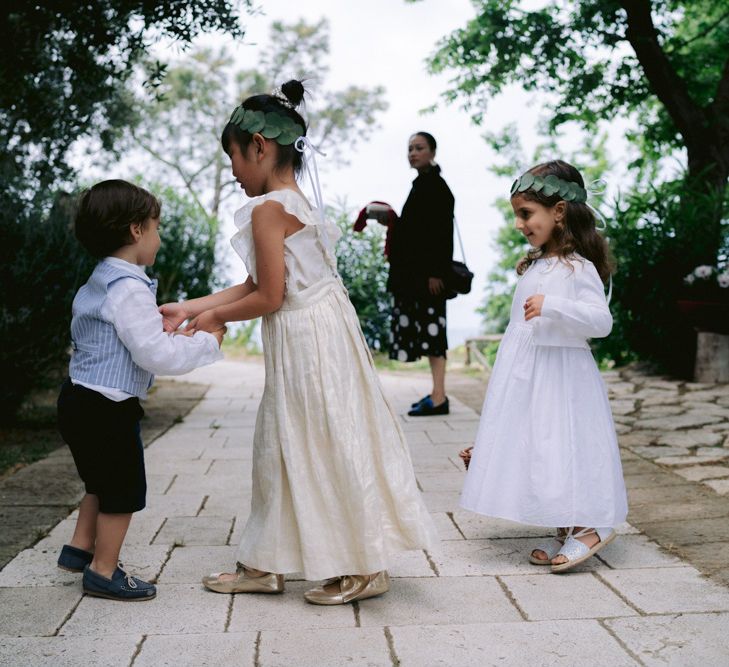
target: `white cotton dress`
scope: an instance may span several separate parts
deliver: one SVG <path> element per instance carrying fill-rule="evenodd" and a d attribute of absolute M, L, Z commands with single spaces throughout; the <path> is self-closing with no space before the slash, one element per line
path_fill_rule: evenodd
<path fill-rule="evenodd" d="M 627 502 L 615 429 L 605 387 L 585 337 L 608 335 L 612 322 L 600 279 L 593 263 L 578 257 L 569 262 L 540 258 L 521 276 L 514 294 L 509 324 L 498 350 L 461 499 L 463 508 L 482 514 L 528 524 L 553 527 L 613 527 L 626 519 Z M 546 294 L 541 316 L 525 322 L 523 306 L 527 298 L 538 293 Z"/>
<path fill-rule="evenodd" d="M 251 224 L 252 209 L 266 201 L 274 200 L 306 226 L 285 239 L 286 295 L 281 309 L 263 317 L 262 338 L 265 363 L 265 386 L 256 421 L 253 451 L 252 510 L 239 544 L 238 561 L 250 567 L 274 573 L 303 572 L 306 579 L 315 580 L 350 574 L 369 574 L 387 569 L 392 555 L 401 550 L 432 548 L 437 542 L 435 529 L 416 483 L 407 443 L 396 416 L 385 398 L 355 311 L 338 274 L 332 244 L 341 235 L 337 227 L 323 220 L 301 195 L 292 190 L 276 190 L 251 201 L 234 215 L 237 232 L 230 241 L 256 283 L 257 279 Z"/>

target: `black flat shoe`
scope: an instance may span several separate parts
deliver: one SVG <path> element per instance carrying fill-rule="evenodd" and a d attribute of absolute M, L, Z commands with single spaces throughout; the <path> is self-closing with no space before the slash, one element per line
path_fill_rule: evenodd
<path fill-rule="evenodd" d="M 426 396 L 422 398 L 418 401 L 411 404 L 411 409 L 417 408 L 420 404 L 424 402 L 425 400 L 430 398 L 430 395 L 426 395 Z"/>
<path fill-rule="evenodd" d="M 422 416 L 445 415 L 449 414 L 449 401 L 447 397 L 444 402 L 434 407 L 431 397 L 427 397 L 418 404 L 419 405 L 408 412 L 408 416 Z"/>

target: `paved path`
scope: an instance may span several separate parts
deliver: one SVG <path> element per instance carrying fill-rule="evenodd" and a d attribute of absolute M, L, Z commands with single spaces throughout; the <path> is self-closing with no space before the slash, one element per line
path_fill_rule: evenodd
<path fill-rule="evenodd" d="M 255 413 L 264 381 L 261 364 L 225 362 L 189 375 L 189 380 L 214 383 L 203 401 L 179 424 L 152 443 L 147 451 L 150 490 L 147 509 L 134 519 L 122 560 L 135 572 L 158 581 L 158 599 L 138 604 L 115 603 L 81 596 L 79 576 L 61 572 L 54 565 L 59 547 L 70 535 L 75 517 L 64 520 L 33 548 L 23 551 L 0 572 L 0 665 L 65 666 L 273 666 L 318 667 L 352 665 L 392 667 L 522 665 L 582 666 L 667 665 L 719 667 L 729 663 L 729 589 L 710 579 L 630 525 L 620 526 L 621 537 L 575 573 L 557 577 L 529 564 L 526 556 L 544 530 L 478 517 L 456 509 L 463 475 L 455 452 L 473 439 L 479 415 L 454 398 L 450 417 L 404 420 L 420 486 L 443 539 L 439 552 L 402 554 L 392 565 L 393 587 L 388 595 L 350 606 L 326 608 L 307 605 L 301 596 L 307 584 L 292 576 L 283 596 L 230 596 L 207 593 L 198 582 L 203 573 L 230 568 L 249 500 L 251 446 Z M 399 414 L 428 388 L 421 377 L 383 375 L 384 386 Z M 636 433 L 642 414 L 629 423 L 637 409 L 646 409 L 654 398 L 644 393 L 622 418 L 620 430 Z M 637 393 L 651 386 L 611 387 L 624 379 L 607 375 L 611 389 Z M 626 451 L 626 463 L 648 460 L 633 451 Z M 682 417 L 675 405 L 661 417 Z M 703 455 L 695 446 L 688 454 Z"/>

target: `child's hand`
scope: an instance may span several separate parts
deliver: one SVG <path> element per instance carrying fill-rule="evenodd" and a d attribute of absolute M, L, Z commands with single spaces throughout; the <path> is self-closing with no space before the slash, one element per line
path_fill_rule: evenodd
<path fill-rule="evenodd" d="M 525 322 L 541 315 L 542 307 L 545 296 L 542 294 L 536 294 L 527 299 L 524 305 L 525 317 Z"/>
<path fill-rule="evenodd" d="M 176 331 L 188 316 L 184 309 L 183 304 L 178 302 L 164 304 L 158 308 L 163 317 L 163 330 L 168 333 Z"/>
<path fill-rule="evenodd" d="M 222 343 L 224 336 L 227 332 L 227 327 L 223 326 L 223 327 L 215 331 L 211 332 L 213 336 L 217 339 L 220 348 L 221 345 L 222 347 Z"/>
<path fill-rule="evenodd" d="M 213 309 L 205 311 L 190 321 L 185 330 L 204 331 L 211 333 L 213 333 L 225 327 L 225 322 L 221 321 L 214 313 Z"/>

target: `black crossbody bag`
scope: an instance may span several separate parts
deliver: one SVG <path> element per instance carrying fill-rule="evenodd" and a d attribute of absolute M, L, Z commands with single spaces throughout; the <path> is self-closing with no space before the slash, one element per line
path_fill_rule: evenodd
<path fill-rule="evenodd" d="M 451 270 L 450 275 L 446 282 L 447 294 L 446 298 L 450 299 L 454 298 L 460 294 L 467 294 L 471 291 L 474 274 L 471 272 L 466 264 L 465 252 L 457 221 L 454 217 L 454 225 L 458 239 L 463 261 L 452 260 Z"/>

